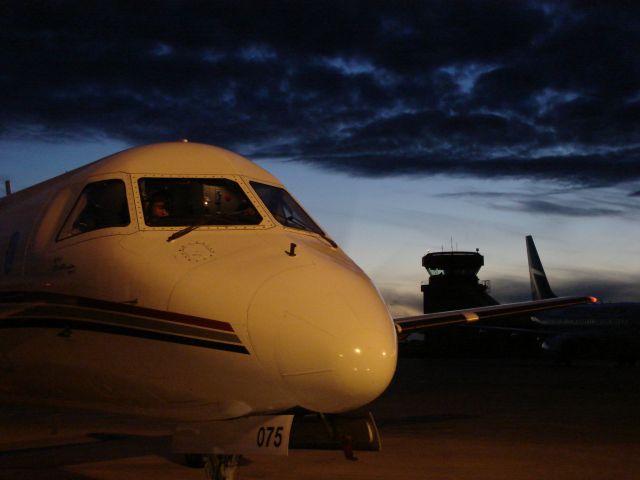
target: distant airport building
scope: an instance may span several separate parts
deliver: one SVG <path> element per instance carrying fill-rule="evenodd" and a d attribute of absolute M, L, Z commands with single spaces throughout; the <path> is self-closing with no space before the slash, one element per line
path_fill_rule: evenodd
<path fill-rule="evenodd" d="M 478 280 L 478 274 L 484 263 L 484 257 L 479 252 L 455 251 L 426 253 L 422 258 L 422 264 L 429 274 L 429 280 L 421 285 L 424 313 L 430 313 L 481 306 L 494 305 L 500 303 L 489 294 L 489 282 Z M 400 356 L 455 357 L 486 357 L 537 356 L 540 350 L 535 337 L 524 336 L 520 338 L 512 338 L 509 332 L 480 328 L 452 327 L 427 332 L 423 335 L 415 335 L 400 344 Z M 528 317 L 524 316 L 522 321 L 528 321 Z M 521 321 L 515 318 L 514 323 Z"/>
<path fill-rule="evenodd" d="M 480 282 L 477 275 L 480 269 L 484 264 L 484 257 L 477 252 L 456 251 L 428 253 L 422 257 L 422 264 L 429 274 L 429 280 L 427 284 L 422 284 L 421 289 L 423 293 L 423 313 L 428 313 L 489 305 L 495 305 L 499 303 L 488 294 L 488 282 Z"/>

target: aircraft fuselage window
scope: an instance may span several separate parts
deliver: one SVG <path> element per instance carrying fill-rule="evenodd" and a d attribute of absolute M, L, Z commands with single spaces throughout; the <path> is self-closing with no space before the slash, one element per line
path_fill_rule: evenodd
<path fill-rule="evenodd" d="M 111 227 L 122 227 L 130 224 L 130 218 L 126 195 L 126 189 L 123 181 L 114 179 L 91 183 L 84 188 L 74 206 L 59 234 L 57 239 L 60 240 L 90 231 Z"/>
<path fill-rule="evenodd" d="M 238 184 L 232 180 L 220 178 L 140 178 L 139 187 L 144 213 L 145 224 L 149 226 L 232 225 L 256 225 L 262 222 L 262 217 Z"/>
<path fill-rule="evenodd" d="M 301 207 L 287 191 L 282 188 L 256 182 L 251 182 L 252 186 L 260 198 L 267 207 L 276 220 L 284 226 L 313 232 L 321 235 L 325 235 L 322 230 Z"/>

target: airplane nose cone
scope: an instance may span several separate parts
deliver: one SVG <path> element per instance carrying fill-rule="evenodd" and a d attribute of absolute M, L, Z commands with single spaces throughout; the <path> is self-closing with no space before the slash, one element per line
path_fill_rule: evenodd
<path fill-rule="evenodd" d="M 389 384 L 395 371 L 397 356 L 397 339 L 391 318 L 378 293 L 364 274 L 333 265 L 322 267 L 315 265 L 284 272 L 265 284 L 256 295 L 249 312 L 249 330 L 256 353 L 265 366 L 274 370 L 280 378 L 284 388 L 291 393 L 300 406 L 315 411 L 330 413 L 352 410 L 370 402 L 379 396 Z"/>
<path fill-rule="evenodd" d="M 396 346 L 390 335 L 372 330 L 356 330 L 349 332 L 338 332 L 334 335 L 321 331 L 308 324 L 295 330 L 282 330 L 276 358 L 279 372 L 288 389 L 293 392 L 300 405 L 311 410 L 329 413 L 353 410 L 373 401 L 387 388 L 394 374 L 396 363 Z"/>

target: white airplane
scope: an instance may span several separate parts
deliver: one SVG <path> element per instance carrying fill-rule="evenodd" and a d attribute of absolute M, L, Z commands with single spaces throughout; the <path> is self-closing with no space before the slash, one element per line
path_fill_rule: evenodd
<path fill-rule="evenodd" d="M 205 457 L 211 479 L 235 478 L 238 455 L 258 453 L 286 454 L 290 445 L 336 445 L 349 454 L 352 448 L 376 448 L 380 445 L 372 416 L 339 416 L 369 404 L 388 387 L 397 365 L 397 333 L 587 302 L 589 297 L 568 297 L 393 319 L 370 279 L 322 230 L 276 178 L 247 159 L 220 148 L 184 141 L 131 148 L 0 199 L 0 395 L 4 401 L 127 414 L 176 422 L 175 451 Z M 327 427 L 327 439 L 303 422 L 292 434 L 294 413 L 316 412 Z"/>

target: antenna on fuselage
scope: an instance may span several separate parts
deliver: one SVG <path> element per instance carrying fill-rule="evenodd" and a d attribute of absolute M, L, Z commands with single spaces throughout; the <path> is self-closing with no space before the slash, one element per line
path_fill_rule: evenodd
<path fill-rule="evenodd" d="M 11 184 L 10 180 L 6 180 L 5 183 L 5 192 L 6 196 L 7 196 L 11 195 L 12 191 L 11 190 Z"/>

